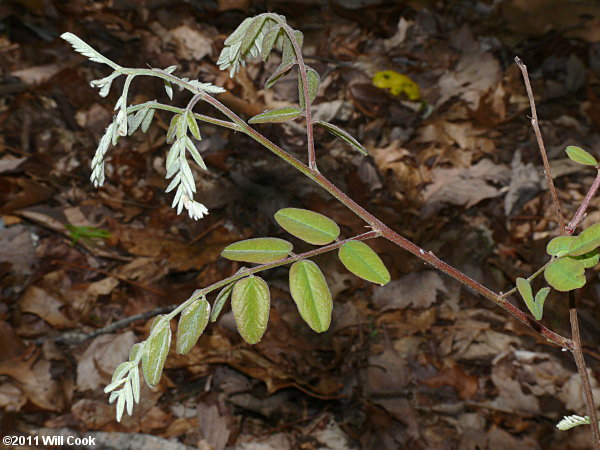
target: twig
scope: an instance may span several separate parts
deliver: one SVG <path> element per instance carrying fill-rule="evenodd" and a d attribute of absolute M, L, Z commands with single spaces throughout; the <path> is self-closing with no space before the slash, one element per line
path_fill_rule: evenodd
<path fill-rule="evenodd" d="M 563 348 L 571 349 L 572 345 L 571 340 L 545 327 L 507 300 L 455 268 L 442 261 L 432 253 L 426 251 L 394 231 L 359 205 L 324 176 L 320 173 L 311 169 L 254 129 L 228 108 L 210 95 L 206 95 L 203 100 L 212 105 L 239 126 L 240 130 L 321 186 L 325 190 L 387 239 L 460 282 L 499 306 L 522 323 L 555 344 Z"/>
<path fill-rule="evenodd" d="M 580 206 L 578 210 L 573 218 L 569 223 L 566 228 L 566 234 L 572 235 L 574 231 L 578 225 L 584 217 L 591 200 L 594 196 L 598 190 L 600 186 L 600 170 L 599 170 L 593 183 Z"/>
<path fill-rule="evenodd" d="M 535 102 L 526 66 L 518 57 L 515 57 L 515 61 L 522 73 L 532 113 L 531 122 L 535 134 L 542 158 L 545 170 L 544 171 L 545 177 L 552 199 L 561 235 L 565 233 L 565 223 L 558 197 L 552 178 L 550 166 L 539 126 Z"/>
<path fill-rule="evenodd" d="M 600 429 L 598 425 L 598 416 L 595 406 L 593 394 L 587 369 L 583 354 L 576 308 L 576 302 L 574 292 L 570 290 L 569 295 L 569 314 L 571 326 L 573 347 L 571 351 L 573 355 L 581 380 L 585 398 L 585 402 L 588 414 L 590 418 L 593 439 L 594 449 L 596 450 L 600 449 Z"/>
<path fill-rule="evenodd" d="M 301 48 L 296 37 L 293 29 L 288 24 L 283 24 L 283 28 L 286 32 L 294 48 L 294 50 L 298 64 L 298 69 L 303 86 L 303 90 L 301 94 L 304 98 L 305 113 L 308 154 L 308 166 L 312 171 L 317 171 L 316 157 L 314 143 L 314 137 L 312 117 L 307 72 L 303 57 Z"/>
<path fill-rule="evenodd" d="M 66 344 L 67 345 L 78 345 L 97 336 L 114 332 L 125 327 L 131 323 L 139 320 L 143 320 L 161 314 L 172 311 L 178 305 L 170 305 L 156 308 L 152 310 L 122 319 L 89 333 L 76 332 L 66 332 L 60 335 L 53 337 L 43 337 L 39 338 L 34 341 L 36 345 L 40 345 L 46 341 L 52 341 Z"/>
<path fill-rule="evenodd" d="M 570 235 L 583 217 L 591 199 L 597 190 L 600 183 L 600 172 L 585 198 L 576 215 L 569 225 L 571 231 L 566 227 L 557 194 L 554 186 L 550 168 L 538 121 L 535 103 L 526 65 L 516 56 L 515 61 L 522 72 L 532 112 L 532 124 L 544 164 L 545 170 L 545 177 L 552 197 L 561 235 Z M 582 351 L 575 297 L 573 291 L 569 291 L 569 316 L 572 336 L 571 341 L 572 345 L 571 349 L 581 381 L 585 397 L 586 408 L 590 417 L 594 448 L 596 450 L 600 450 L 600 432 L 594 400 L 586 365 Z"/>

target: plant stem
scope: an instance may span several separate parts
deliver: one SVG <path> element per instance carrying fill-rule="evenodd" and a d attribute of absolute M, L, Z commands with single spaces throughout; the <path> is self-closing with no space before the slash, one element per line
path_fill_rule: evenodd
<path fill-rule="evenodd" d="M 571 349 L 582 383 L 586 407 L 590 419 L 592 432 L 594 449 L 596 450 L 600 449 L 600 431 L 597 412 L 595 406 L 593 394 L 587 369 L 583 354 L 576 308 L 576 299 L 573 291 L 569 291 L 569 315 L 571 324 L 573 348 Z"/>
<path fill-rule="evenodd" d="M 517 307 L 500 296 L 458 270 L 442 261 L 432 253 L 426 251 L 394 231 L 359 205 L 339 189 L 318 171 L 314 171 L 292 156 L 247 124 L 227 107 L 211 96 L 207 95 L 202 99 L 212 105 L 240 127 L 241 131 L 264 146 L 269 150 L 318 184 L 348 208 L 361 218 L 382 236 L 465 285 L 499 306 L 522 323 L 555 344 L 568 349 L 572 348 L 571 340 L 552 331 L 540 324 Z"/>
<path fill-rule="evenodd" d="M 598 189 L 600 172 L 585 198 L 576 215 L 569 225 L 570 229 L 566 227 L 557 194 L 554 186 L 549 163 L 537 117 L 535 102 L 526 66 L 519 58 L 514 58 L 522 73 L 532 112 L 532 118 L 531 122 L 535 133 L 538 145 L 544 164 L 546 181 L 548 185 L 554 205 L 555 214 L 558 222 L 561 235 L 570 235 L 583 217 L 592 197 Z M 569 316 L 572 336 L 571 341 L 572 345 L 571 349 L 581 380 L 582 386 L 585 396 L 585 401 L 591 423 L 594 450 L 600 450 L 600 431 L 591 387 L 586 365 L 583 355 L 579 329 L 579 324 L 574 293 L 569 291 Z"/>
<path fill-rule="evenodd" d="M 196 290 L 189 299 L 179 305 L 172 311 L 168 314 L 164 316 L 163 320 L 170 320 L 186 308 L 189 304 L 215 290 L 223 287 L 244 277 L 269 269 L 289 264 L 300 260 L 309 258 L 337 249 L 347 242 L 352 241 L 360 241 L 374 238 L 380 235 L 377 231 L 372 230 L 350 238 L 346 239 L 300 254 L 294 255 L 269 263 L 263 264 L 249 268 L 244 268 L 233 275 L 204 288 Z"/>
<path fill-rule="evenodd" d="M 600 170 L 598 170 L 596 177 L 593 183 L 580 206 L 578 210 L 573 218 L 569 223 L 566 228 L 566 234 L 572 235 L 574 231 L 578 225 L 584 217 L 590 202 L 598 190 L 600 186 Z"/>
<path fill-rule="evenodd" d="M 527 68 L 523 62 L 517 57 L 515 57 L 515 61 L 522 73 L 532 112 L 531 123 L 535 134 L 542 158 L 545 170 L 544 171 L 546 181 L 549 188 L 561 234 L 564 234 L 565 228 L 565 223 L 558 197 L 553 181 L 549 162 L 541 134 L 538 121 L 537 112 Z"/>
<path fill-rule="evenodd" d="M 303 57 L 301 48 L 297 40 L 293 29 L 284 22 L 282 26 L 292 43 L 298 64 L 298 68 L 302 84 L 303 90 L 302 94 L 304 98 L 306 125 L 308 156 L 308 166 L 312 171 L 317 171 L 314 143 L 314 135 L 311 108 L 311 103 L 308 88 L 309 90 L 306 66 Z"/>

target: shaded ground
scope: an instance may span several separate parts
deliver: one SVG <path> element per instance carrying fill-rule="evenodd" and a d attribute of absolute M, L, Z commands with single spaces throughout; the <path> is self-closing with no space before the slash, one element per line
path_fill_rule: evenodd
<path fill-rule="evenodd" d="M 514 56 L 518 55 L 529 65 L 542 128 L 566 216 L 570 219 L 596 174 L 565 160 L 564 146 L 574 144 L 598 153 L 600 41 L 600 5 L 590 1 L 410 2 L 342 1 L 255 2 L 231 0 L 216 2 L 127 1 L 62 2 L 22 0 L 0 3 L 0 294 L 0 402 L 3 434 L 40 432 L 89 435 L 92 430 L 106 448 L 238 448 L 242 449 L 449 448 L 588 448 L 589 438 L 584 428 L 561 433 L 553 427 L 562 415 L 585 413 L 573 360 L 493 307 L 384 241 L 372 242 L 392 272 L 392 283 L 380 289 L 349 275 L 331 254 L 319 259 L 335 299 L 334 318 L 330 331 L 316 336 L 298 317 L 287 287 L 287 268 L 267 272 L 273 303 L 269 328 L 261 343 L 249 348 L 237 335 L 230 311 L 209 328 L 189 355 L 169 357 L 163 378 L 155 393 L 143 388 L 141 406 L 118 425 L 103 390 L 117 364 L 126 359 L 132 344 L 146 337 L 151 320 L 136 322 L 113 333 L 70 345 L 63 334 L 75 331 L 90 333 L 119 319 L 185 301 L 192 291 L 234 273 L 239 267 L 218 257 L 224 246 L 245 237 L 283 235 L 271 215 L 284 206 L 306 207 L 333 217 L 347 237 L 364 231 L 363 223 L 297 173 L 241 135 L 204 125 L 200 149 L 210 171 L 197 170 L 198 198 L 211 212 L 196 223 L 170 209 L 171 196 L 164 194 L 165 133 L 170 117 L 161 114 L 147 134 L 130 136 L 109 151 L 106 185 L 96 191 L 89 182 L 89 164 L 122 86 L 118 82 L 105 100 L 88 83 L 109 74 L 104 67 L 82 60 L 58 35 L 71 30 L 119 64 L 135 67 L 178 65 L 179 74 L 226 87 L 222 100 L 243 117 L 296 101 L 296 84 L 283 80 L 270 91 L 261 90 L 269 70 L 254 62 L 234 81 L 215 66 L 224 39 L 246 16 L 268 10 L 286 15 L 291 24 L 304 32 L 307 60 L 321 73 L 322 87 L 315 103 L 316 114 L 353 132 L 372 155 L 365 159 L 318 129 L 319 170 L 400 233 L 498 291 L 511 289 L 515 277 L 528 275 L 543 264 L 545 243 L 557 233 L 528 114 L 529 108 Z M 594 276 L 580 294 L 582 332 L 595 392 L 599 372 L 598 283 Z M 411 76 L 419 85 L 430 112 L 371 84 L 373 73 L 390 69 Z M 303 159 L 306 139 L 300 125 L 261 126 L 263 133 Z M 563 334 L 569 333 L 565 298 L 552 293 L 546 304 L 544 323 Z M 160 83 L 142 79 L 133 83 L 131 100 L 168 100 Z M 68 227 L 97 227 L 110 232 L 110 238 L 79 237 Z M 584 226 L 600 221 L 599 201 L 593 200 Z M 174 103 L 188 101 L 177 92 Z"/>

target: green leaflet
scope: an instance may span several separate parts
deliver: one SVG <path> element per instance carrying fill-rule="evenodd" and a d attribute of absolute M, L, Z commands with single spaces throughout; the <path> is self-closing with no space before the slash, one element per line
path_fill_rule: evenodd
<path fill-rule="evenodd" d="M 568 256 L 579 256 L 590 252 L 600 246 L 600 223 L 596 223 L 582 231 L 575 239 L 570 246 Z"/>
<path fill-rule="evenodd" d="M 346 268 L 357 276 L 371 282 L 383 285 L 387 284 L 390 280 L 390 274 L 380 258 L 368 245 L 360 241 L 348 241 L 339 250 L 338 255 L 341 261 Z"/>
<path fill-rule="evenodd" d="M 289 255 L 293 248 L 292 244 L 282 239 L 276 238 L 255 238 L 234 243 L 226 247 L 220 255 L 231 260 L 263 264 L 276 261 Z"/>
<path fill-rule="evenodd" d="M 547 248 L 547 253 L 552 256 L 563 256 L 567 254 L 573 241 L 577 238 L 576 237 L 570 236 L 560 236 L 554 238 L 548 243 Z"/>
<path fill-rule="evenodd" d="M 183 310 L 180 317 L 177 330 L 177 335 L 176 350 L 178 354 L 187 354 L 195 344 L 206 327 L 208 323 L 210 312 L 210 305 L 204 297 L 195 301 Z"/>
<path fill-rule="evenodd" d="M 259 33 L 267 17 L 260 15 L 252 19 L 252 21 L 249 26 L 242 39 L 240 48 L 240 52 L 243 56 L 247 53 L 254 44 Z"/>
<path fill-rule="evenodd" d="M 137 343 L 133 345 L 130 351 L 129 360 L 130 362 L 135 360 L 137 357 L 141 347 L 142 347 L 141 343 Z"/>
<path fill-rule="evenodd" d="M 213 307 L 210 318 L 211 323 L 216 321 L 230 294 L 235 284 L 231 283 L 231 284 L 225 286 L 219 293 L 216 298 L 214 302 Z"/>
<path fill-rule="evenodd" d="M 146 382 L 150 387 L 154 386 L 159 382 L 164 366 L 165 361 L 169 350 L 171 338 L 171 330 L 168 322 L 162 322 L 162 315 L 156 318 L 153 324 L 153 328 L 160 325 L 160 329 L 150 338 L 146 344 L 146 350 L 142 358 L 142 369 Z"/>
<path fill-rule="evenodd" d="M 232 310 L 238 331 L 244 340 L 249 344 L 254 344 L 260 341 L 266 330 L 270 311 L 270 294 L 268 286 L 265 281 L 258 277 L 254 276 L 250 276 L 237 281 L 233 288 L 231 303 Z"/>
<path fill-rule="evenodd" d="M 262 60 L 266 61 L 278 37 L 283 33 L 282 29 L 280 25 L 275 25 L 268 31 L 263 39 L 261 51 Z"/>
<path fill-rule="evenodd" d="M 348 144 L 357 150 L 365 156 L 368 156 L 368 153 L 364 147 L 353 137 L 349 133 L 333 124 L 326 122 L 322 120 L 318 120 L 313 123 L 315 123 L 322 126 L 328 130 L 329 132 L 345 141 Z"/>
<path fill-rule="evenodd" d="M 541 320 L 543 316 L 543 308 L 545 300 L 551 288 L 545 287 L 539 290 L 534 299 L 531 285 L 529 280 L 522 278 L 517 278 L 516 282 L 517 288 L 524 300 L 528 308 L 536 320 Z"/>
<path fill-rule="evenodd" d="M 543 316 L 543 311 L 544 303 L 548 294 L 550 291 L 550 287 L 544 287 L 538 291 L 535 297 L 534 302 L 537 307 L 535 311 L 532 311 L 533 315 L 536 320 L 541 320 Z"/>
<path fill-rule="evenodd" d="M 570 159 L 577 163 L 585 165 L 596 166 L 598 163 L 594 157 L 588 152 L 579 147 L 575 146 L 568 146 L 565 151 Z"/>
<path fill-rule="evenodd" d="M 200 140 L 202 139 L 201 136 L 198 124 L 197 123 L 196 119 L 191 111 L 186 111 L 185 116 L 185 118 L 187 122 L 187 126 L 190 131 L 192 135 L 195 139 Z"/>
<path fill-rule="evenodd" d="M 584 273 L 585 269 L 584 264 L 576 259 L 567 257 L 567 258 L 558 259 L 549 264 L 544 271 L 544 276 L 547 282 L 556 290 L 564 292 L 579 288 L 585 285 L 586 281 Z"/>
<path fill-rule="evenodd" d="M 278 67 L 265 82 L 264 88 L 269 88 L 273 86 L 280 78 L 288 73 L 295 63 L 295 61 L 291 61 L 289 62 L 282 62 Z"/>
<path fill-rule="evenodd" d="M 141 129 L 144 133 L 148 130 L 153 118 L 155 110 L 154 108 L 149 108 L 149 109 L 143 120 L 141 124 Z"/>
<path fill-rule="evenodd" d="M 306 67 L 306 72 L 309 98 L 309 102 L 312 104 L 318 93 L 319 89 L 320 81 L 320 77 L 318 73 L 313 69 L 309 67 Z M 301 76 L 298 70 L 298 81 L 299 99 L 299 103 L 302 108 L 306 108 L 303 90 L 303 85 Z"/>
<path fill-rule="evenodd" d="M 176 136 L 178 127 L 177 125 L 179 121 L 180 118 L 182 117 L 181 114 L 175 114 L 172 118 L 170 122 L 169 127 L 167 132 L 166 141 L 168 144 L 172 143 Z"/>
<path fill-rule="evenodd" d="M 572 259 L 579 261 L 583 264 L 584 268 L 590 268 L 595 266 L 599 262 L 600 258 L 600 249 L 596 249 L 583 255 L 572 257 Z"/>
<path fill-rule="evenodd" d="M 131 135 L 135 132 L 142 123 L 150 109 L 149 107 L 139 109 L 135 114 L 128 115 L 128 134 Z"/>
<path fill-rule="evenodd" d="M 274 216 L 275 219 L 279 225 L 292 235 L 309 243 L 315 245 L 325 245 L 331 243 L 339 236 L 340 232 L 339 226 L 335 222 L 323 215 L 309 210 L 296 208 L 285 208 L 278 211 Z"/>
<path fill-rule="evenodd" d="M 298 308 L 299 313 L 306 323 L 315 331 L 320 333 L 325 331 L 330 327 L 333 304 L 332 297 L 324 276 L 318 266 L 313 261 L 303 260 L 295 263 L 291 266 L 289 275 L 290 291 L 293 298 Z"/>
<path fill-rule="evenodd" d="M 299 108 L 291 106 L 289 107 L 284 107 L 264 112 L 255 116 L 248 120 L 248 123 L 252 124 L 259 123 L 277 123 L 292 120 L 300 116 L 302 112 Z"/>

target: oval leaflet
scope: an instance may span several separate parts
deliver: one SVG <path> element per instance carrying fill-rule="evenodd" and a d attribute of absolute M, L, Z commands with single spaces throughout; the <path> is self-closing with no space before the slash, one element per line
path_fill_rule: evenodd
<path fill-rule="evenodd" d="M 324 276 L 318 266 L 313 261 L 303 260 L 295 263 L 291 266 L 289 275 L 290 291 L 293 298 L 303 319 L 313 330 L 320 333 L 325 331 L 330 327 L 333 304 L 332 296 Z"/>
<path fill-rule="evenodd" d="M 339 250 L 338 255 L 344 266 L 351 272 L 359 277 L 371 282 L 383 285 L 387 284 L 390 280 L 390 275 L 382 260 L 368 245 L 360 241 L 348 241 Z"/>
<path fill-rule="evenodd" d="M 237 242 L 228 246 L 222 251 L 221 256 L 231 260 L 263 264 L 276 261 L 289 255 L 293 248 L 292 244 L 282 239 L 276 238 L 255 238 Z"/>
<path fill-rule="evenodd" d="M 340 235 L 340 228 L 334 221 L 323 215 L 309 210 L 296 208 L 285 208 L 278 211 L 274 216 L 278 224 L 288 232 L 298 238 L 315 245 L 324 245 L 332 242 Z"/>
<path fill-rule="evenodd" d="M 254 344 L 260 341 L 266 330 L 269 316 L 270 306 L 270 294 L 269 289 L 265 281 L 258 277 L 254 276 L 250 276 L 237 281 L 233 288 L 231 303 L 232 310 L 238 331 L 244 340 L 249 344 Z"/>

